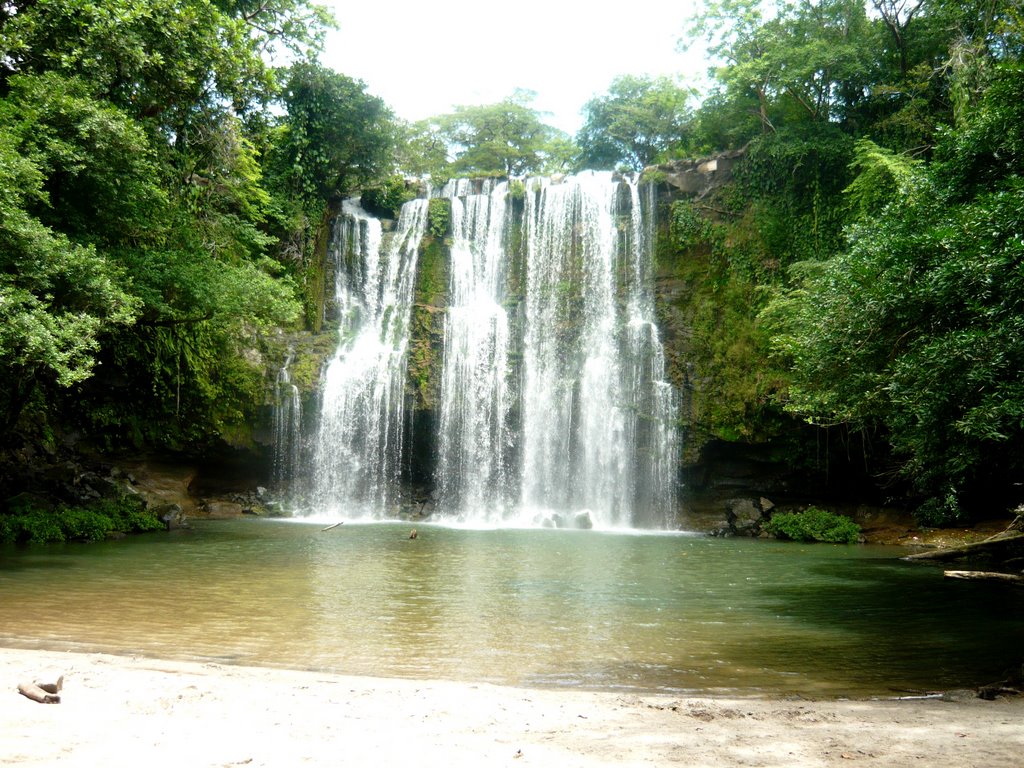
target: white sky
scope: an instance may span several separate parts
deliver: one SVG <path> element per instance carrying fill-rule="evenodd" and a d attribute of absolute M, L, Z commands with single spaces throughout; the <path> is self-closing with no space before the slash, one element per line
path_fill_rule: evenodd
<path fill-rule="evenodd" d="M 679 75 L 681 84 L 699 86 L 704 82 L 707 65 L 699 53 L 680 54 L 675 47 L 698 0 L 430 0 L 321 0 L 334 10 L 341 29 L 330 33 L 322 60 L 328 67 L 366 83 L 368 92 L 383 99 L 399 117 L 411 121 L 451 111 L 455 105 L 490 104 L 509 96 L 518 87 L 538 92 L 532 107 L 548 114 L 544 120 L 574 136 L 582 121 L 579 111 L 588 99 L 606 92 L 615 75 Z"/>

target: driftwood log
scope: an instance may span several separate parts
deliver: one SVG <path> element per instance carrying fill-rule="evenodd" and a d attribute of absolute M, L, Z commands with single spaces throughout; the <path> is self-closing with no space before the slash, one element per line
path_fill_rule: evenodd
<path fill-rule="evenodd" d="M 902 559 L 914 561 L 918 560 L 948 562 L 963 560 L 983 561 L 995 563 L 1015 562 L 1024 556 L 1024 534 L 1012 533 L 1004 533 L 985 540 L 947 549 L 933 550 L 909 555 Z"/>
<path fill-rule="evenodd" d="M 971 580 L 991 580 L 1024 585 L 1024 574 L 1014 574 L 998 572 L 980 571 L 950 570 L 946 570 L 943 575 L 948 578 Z"/>
<path fill-rule="evenodd" d="M 39 703 L 50 704 L 60 703 L 61 699 L 60 695 L 63 685 L 63 675 L 55 683 L 23 682 L 18 685 L 18 690 L 20 694 L 30 699 Z"/>

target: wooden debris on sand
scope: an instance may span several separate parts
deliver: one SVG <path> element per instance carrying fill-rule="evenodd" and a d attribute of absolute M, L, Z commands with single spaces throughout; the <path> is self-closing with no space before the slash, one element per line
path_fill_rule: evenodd
<path fill-rule="evenodd" d="M 18 685 L 18 692 L 22 695 L 30 699 L 39 703 L 51 704 L 60 703 L 61 699 L 60 695 L 63 685 L 63 675 L 57 679 L 56 683 L 23 682 Z"/>

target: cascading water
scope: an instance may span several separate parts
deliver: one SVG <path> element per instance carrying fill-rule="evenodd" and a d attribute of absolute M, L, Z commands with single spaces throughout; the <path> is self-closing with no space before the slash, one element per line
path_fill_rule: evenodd
<path fill-rule="evenodd" d="M 671 387 L 664 380 L 663 352 L 655 325 L 648 264 L 651 258 L 636 183 L 613 181 L 611 174 L 583 174 L 557 183 L 544 179 L 527 179 L 522 228 L 525 268 L 519 323 L 510 320 L 506 309 L 512 266 L 507 238 L 510 213 L 507 184 L 473 195 L 467 186 L 449 184 L 441 194 L 451 196 L 453 229 L 449 308 L 446 327 L 439 446 L 440 509 L 446 514 L 477 522 L 551 522 L 606 526 L 665 526 L 673 505 L 677 441 L 674 428 L 675 404 Z M 521 359 L 520 373 L 509 364 L 513 355 Z M 624 185 L 628 190 L 625 204 L 620 198 Z M 516 435 L 510 422 L 518 414 Z"/>
<path fill-rule="evenodd" d="M 549 524 L 661 527 L 670 523 L 675 501 L 675 472 L 678 450 L 674 391 L 666 381 L 651 286 L 652 201 L 642 202 L 636 181 L 615 179 L 610 173 L 588 173 L 562 180 L 526 179 L 512 194 L 509 183 L 452 181 L 433 196 L 447 198 L 451 208 L 449 279 L 435 436 L 437 512 L 442 516 L 474 523 Z M 336 300 L 340 316 L 340 345 L 324 376 L 320 424 L 313 449 L 313 508 L 329 515 L 386 517 L 395 505 L 401 466 L 408 331 L 418 247 L 426 227 L 428 200 L 407 202 L 389 242 L 378 222 L 349 201 L 335 224 Z"/>
<path fill-rule="evenodd" d="M 630 411 L 630 432 L 637 468 L 634 525 L 666 525 L 672 519 L 676 499 L 675 488 L 680 444 L 676 421 L 679 406 L 676 393 L 666 378 L 664 350 L 656 321 L 652 274 L 656 213 L 655 186 L 646 185 L 646 205 L 642 206 L 637 184 L 629 184 L 631 205 L 630 236 L 627 252 L 630 262 L 627 274 L 628 296 L 626 321 L 628 401 L 634 404 Z"/>
<path fill-rule="evenodd" d="M 508 366 L 510 332 L 508 315 L 501 303 L 505 293 L 506 263 L 504 234 L 508 216 L 506 202 L 508 183 L 485 184 L 479 194 L 466 194 L 465 187 L 450 185 L 445 191 L 451 195 L 451 232 L 449 296 L 445 328 L 438 450 L 438 484 L 442 510 L 487 510 L 489 514 L 503 515 L 508 493 L 507 467 L 509 459 L 510 440 L 508 420 L 510 401 Z"/>
<path fill-rule="evenodd" d="M 658 341 L 646 265 L 650 262 L 635 182 L 615 182 L 608 173 L 588 173 L 555 184 L 542 182 L 540 191 L 527 195 L 525 212 L 527 273 L 522 410 L 521 504 L 526 511 L 586 513 L 599 526 L 664 526 L 674 498 L 674 476 L 650 468 L 651 438 L 660 434 L 658 463 L 674 467 L 677 453 L 674 425 L 675 405 L 663 376 L 663 352 Z M 621 198 L 623 188 L 628 189 L 628 209 Z"/>
<path fill-rule="evenodd" d="M 320 422 L 314 446 L 311 500 L 315 509 L 330 516 L 379 517 L 388 513 L 394 504 L 401 459 L 408 329 L 418 250 L 427 222 L 427 200 L 415 200 L 404 206 L 394 232 L 384 237 L 380 221 L 368 215 L 353 201 L 346 201 L 334 224 L 333 253 L 335 268 L 335 300 L 339 317 L 339 346 L 326 371 L 322 382 Z"/>

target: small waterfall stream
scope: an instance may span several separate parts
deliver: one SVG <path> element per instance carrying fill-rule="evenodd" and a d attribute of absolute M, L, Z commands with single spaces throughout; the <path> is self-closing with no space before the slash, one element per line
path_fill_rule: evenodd
<path fill-rule="evenodd" d="M 290 349 L 275 381 L 275 393 L 273 413 L 274 439 L 273 483 L 275 488 L 286 492 L 292 480 L 298 473 L 302 447 L 302 414 L 300 393 L 298 387 L 292 383 L 288 369 L 293 359 L 294 350 Z"/>
<path fill-rule="evenodd" d="M 655 320 L 651 268 L 653 198 L 644 202 L 636 182 L 601 173 L 586 173 L 564 179 L 526 179 L 513 193 L 508 182 L 455 180 L 432 194 L 450 202 L 448 285 L 438 403 L 435 410 L 435 510 L 439 516 L 475 523 L 546 524 L 609 527 L 664 527 L 673 521 L 677 451 L 675 394 L 665 379 L 664 354 Z M 348 517 L 389 515 L 395 505 L 402 454 L 406 359 L 418 248 L 426 227 L 428 200 L 416 200 L 404 205 L 394 233 L 383 235 L 380 223 L 349 201 L 335 224 L 336 302 L 340 316 L 339 347 L 324 376 L 319 429 L 314 444 L 312 502 L 317 512 Z"/>

